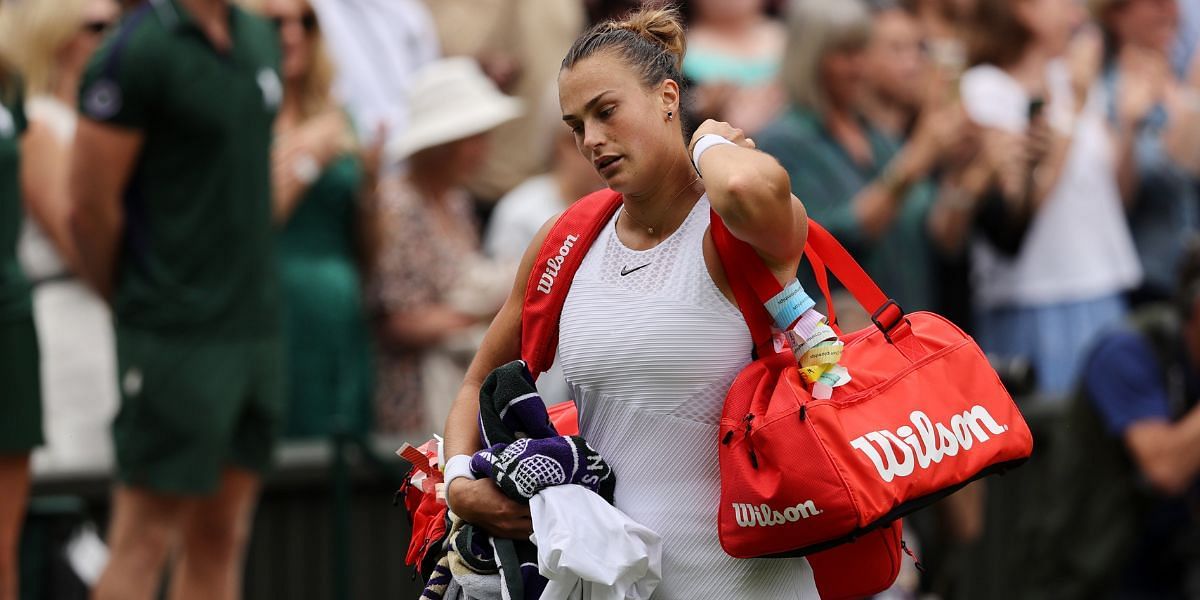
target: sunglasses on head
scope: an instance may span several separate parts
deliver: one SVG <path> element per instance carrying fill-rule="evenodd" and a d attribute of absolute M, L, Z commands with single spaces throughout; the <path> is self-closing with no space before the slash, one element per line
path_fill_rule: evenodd
<path fill-rule="evenodd" d="M 81 25 L 81 30 L 87 33 L 97 35 L 103 34 L 106 31 L 112 26 L 112 22 L 104 20 L 96 20 L 94 21 L 87 21 Z"/>
<path fill-rule="evenodd" d="M 311 33 L 317 30 L 318 24 L 316 15 L 312 12 L 308 12 L 299 17 L 288 17 L 276 16 L 269 18 L 277 29 L 282 29 L 285 24 L 291 22 L 298 22 L 306 33 Z"/>

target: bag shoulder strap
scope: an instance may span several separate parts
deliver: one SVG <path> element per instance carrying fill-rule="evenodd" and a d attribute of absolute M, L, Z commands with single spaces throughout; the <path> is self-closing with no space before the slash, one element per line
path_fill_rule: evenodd
<path fill-rule="evenodd" d="M 762 298 L 771 298 L 783 288 L 751 246 L 733 235 L 716 212 L 710 210 L 710 231 L 718 256 L 730 285 L 739 309 L 750 330 L 755 348 L 760 358 L 774 353 L 771 328 L 772 320 L 764 305 Z"/>
<path fill-rule="evenodd" d="M 552 365 L 558 343 L 559 321 L 572 280 L 587 252 L 605 225 L 621 204 L 621 194 L 609 189 L 604 189 L 583 197 L 562 213 L 547 235 L 534 262 L 525 288 L 521 328 L 521 355 L 536 378 Z"/>

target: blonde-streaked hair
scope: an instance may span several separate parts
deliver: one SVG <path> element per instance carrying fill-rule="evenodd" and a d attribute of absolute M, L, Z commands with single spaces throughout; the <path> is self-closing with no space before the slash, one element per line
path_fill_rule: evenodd
<path fill-rule="evenodd" d="M 791 101 L 796 104 L 824 115 L 827 108 L 827 97 L 821 81 L 821 63 L 826 56 L 839 51 L 863 49 L 870 40 L 872 25 L 871 14 L 861 0 L 795 0 L 789 5 L 787 17 L 788 39 L 781 67 L 780 79 Z"/>
<path fill-rule="evenodd" d="M 90 0 L 27 0 L 19 2 L 5 1 L 0 12 L 0 53 L 20 72 L 31 95 L 52 93 L 60 75 L 57 62 L 60 50 L 78 33 L 86 18 L 87 5 Z"/>
<path fill-rule="evenodd" d="M 561 69 L 569 69 L 578 62 L 598 53 L 608 51 L 615 52 L 638 71 L 646 87 L 653 87 L 668 78 L 682 84 L 681 68 L 686 48 L 686 36 L 679 11 L 671 5 L 650 5 L 633 12 L 621 19 L 607 21 L 597 24 L 576 39 L 561 64 Z"/>
<path fill-rule="evenodd" d="M 309 70 L 302 77 L 299 88 L 301 97 L 299 102 L 300 120 L 306 120 L 327 110 L 335 105 L 332 90 L 335 73 L 334 64 L 329 56 L 324 38 L 319 27 L 309 34 L 310 45 Z M 265 0 L 237 0 L 240 5 L 260 15 L 265 15 Z M 313 8 L 310 2 L 304 1 L 311 11 Z"/>

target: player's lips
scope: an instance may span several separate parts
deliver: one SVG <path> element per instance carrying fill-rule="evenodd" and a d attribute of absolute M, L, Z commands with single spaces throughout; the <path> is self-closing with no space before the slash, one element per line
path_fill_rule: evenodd
<path fill-rule="evenodd" d="M 607 177 L 615 171 L 623 161 L 623 156 L 615 155 L 604 155 L 596 158 L 593 162 L 596 169 L 602 176 Z"/>

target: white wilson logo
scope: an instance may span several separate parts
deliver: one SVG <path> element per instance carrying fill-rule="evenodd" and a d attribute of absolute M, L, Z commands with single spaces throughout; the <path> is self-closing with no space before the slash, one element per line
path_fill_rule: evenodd
<path fill-rule="evenodd" d="M 775 511 L 768 505 L 764 503 L 759 506 L 743 503 L 732 503 L 737 524 L 741 527 L 772 526 L 793 522 L 821 514 L 811 499 L 780 511 Z"/>
<path fill-rule="evenodd" d="M 575 235 L 568 235 L 558 252 L 558 256 L 554 256 L 546 260 L 546 267 L 539 280 L 537 290 L 545 294 L 550 294 L 555 280 L 561 267 L 574 244 L 579 238 Z"/>
<path fill-rule="evenodd" d="M 987 442 L 991 435 L 998 435 L 1008 431 L 1008 426 L 998 424 L 983 406 L 977 404 L 969 410 L 951 417 L 948 426 L 942 423 L 933 423 L 923 411 L 913 411 L 909 417 L 913 426 L 903 425 L 893 432 L 885 429 L 867 433 L 851 441 L 852 447 L 863 452 L 873 464 L 884 482 L 890 482 L 896 477 L 904 477 L 913 473 L 916 466 L 925 469 L 932 463 L 939 463 L 947 456 L 955 456 L 961 451 L 969 451 L 974 444 Z"/>

